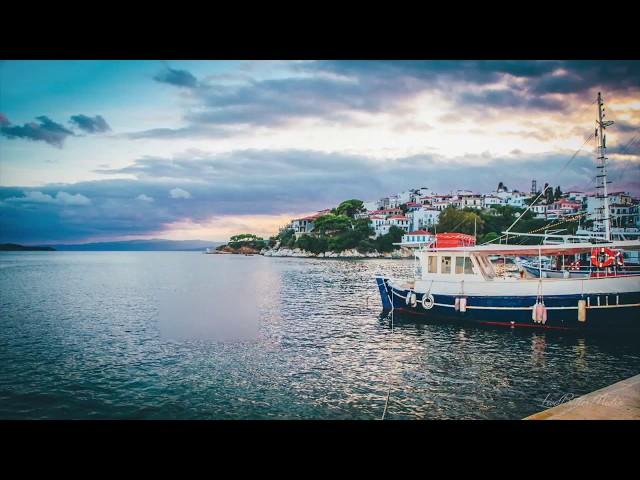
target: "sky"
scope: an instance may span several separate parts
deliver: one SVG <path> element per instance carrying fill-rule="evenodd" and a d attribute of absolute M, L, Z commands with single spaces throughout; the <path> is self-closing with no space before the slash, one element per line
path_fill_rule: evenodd
<path fill-rule="evenodd" d="M 236 233 L 274 234 L 292 218 L 335 206 L 347 198 L 370 200 L 412 188 L 427 187 L 444 194 L 459 188 L 489 193 L 502 181 L 509 187 L 529 192 L 532 180 L 587 192 L 595 190 L 595 140 L 585 142 L 595 129 L 597 91 L 604 95 L 606 118 L 615 122 L 607 131 L 611 189 L 640 194 L 640 61 L 459 61 L 0 61 L 0 242 L 43 244 L 155 238 L 224 241 Z"/>

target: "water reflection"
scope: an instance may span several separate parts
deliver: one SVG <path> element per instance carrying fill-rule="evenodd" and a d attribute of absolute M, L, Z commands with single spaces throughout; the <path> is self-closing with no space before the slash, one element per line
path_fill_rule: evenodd
<path fill-rule="evenodd" d="M 544 334 L 532 333 L 531 340 L 531 347 L 532 353 L 531 357 L 532 361 L 532 365 L 535 367 L 542 367 L 546 364 L 544 364 L 545 357 L 544 357 L 546 345 L 546 340 Z"/>

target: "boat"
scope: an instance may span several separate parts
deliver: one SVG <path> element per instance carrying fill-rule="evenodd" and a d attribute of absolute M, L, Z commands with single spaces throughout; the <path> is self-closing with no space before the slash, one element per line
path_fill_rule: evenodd
<path fill-rule="evenodd" d="M 517 265 L 531 276 L 535 277 L 550 278 L 586 278 L 590 276 L 591 270 L 590 268 L 583 268 L 572 266 L 566 266 L 569 268 L 553 269 L 550 260 L 546 264 L 543 259 L 542 262 L 530 261 L 516 257 L 515 261 Z"/>
<path fill-rule="evenodd" d="M 484 244 L 439 245 L 435 242 L 419 246 L 413 250 L 419 266 L 414 279 L 406 281 L 376 275 L 376 281 L 384 310 L 414 315 L 423 319 L 446 320 L 483 324 L 565 330 L 582 329 L 614 331 L 640 328 L 640 270 L 625 268 L 620 264 L 623 252 L 640 252 L 640 240 L 612 240 L 608 220 L 605 131 L 613 122 L 603 120 L 603 100 L 598 92 L 598 156 L 600 172 L 597 176 L 603 204 L 601 222 L 603 226 L 602 232 L 589 237 L 536 245 Z M 541 269 L 543 256 L 550 259 L 581 258 L 589 258 L 588 269 L 576 271 L 574 275 L 568 270 Z M 538 262 L 525 261 L 524 265 L 538 267 L 538 275 L 527 269 L 529 276 L 522 269 L 515 274 L 506 269 L 506 259 L 536 258 Z M 491 260 L 502 257 L 502 269 Z M 509 236 L 517 220 L 503 234 Z"/>

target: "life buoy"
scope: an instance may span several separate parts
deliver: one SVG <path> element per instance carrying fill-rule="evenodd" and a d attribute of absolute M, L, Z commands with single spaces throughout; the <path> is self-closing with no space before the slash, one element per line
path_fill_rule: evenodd
<path fill-rule="evenodd" d="M 592 250 L 591 255 L 591 259 L 592 265 L 598 268 L 605 268 L 611 266 L 616 260 L 616 252 L 606 247 L 600 247 Z"/>
<path fill-rule="evenodd" d="M 424 294 L 421 303 L 424 309 L 427 309 L 425 310 L 431 309 L 434 305 L 434 296 L 430 294 L 428 295 Z"/>
<path fill-rule="evenodd" d="M 621 251 L 617 251 L 615 256 L 616 260 L 616 265 L 619 267 L 623 267 L 624 265 L 624 256 L 622 252 Z"/>

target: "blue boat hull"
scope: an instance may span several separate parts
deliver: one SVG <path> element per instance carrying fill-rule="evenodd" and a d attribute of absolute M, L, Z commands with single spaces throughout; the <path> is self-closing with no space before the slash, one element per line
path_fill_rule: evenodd
<path fill-rule="evenodd" d="M 412 291 L 393 289 L 386 278 L 378 277 L 376 279 L 384 310 L 393 310 L 426 319 L 450 320 L 460 322 L 470 322 L 482 324 L 549 329 L 576 330 L 640 330 L 640 292 L 608 295 L 580 295 L 544 296 L 544 303 L 547 308 L 547 319 L 544 324 L 533 322 L 531 307 L 538 301 L 535 296 L 530 297 L 490 296 L 492 297 L 467 296 L 467 308 L 465 312 L 458 311 L 454 308 L 456 296 L 432 294 L 433 306 L 426 310 L 422 305 L 423 294 L 416 291 L 416 306 L 408 305 L 405 298 Z M 586 314 L 586 322 L 578 321 L 577 301 L 588 298 L 590 306 Z M 616 304 L 633 306 L 612 308 Z M 565 309 L 555 309 L 562 306 Z"/>

